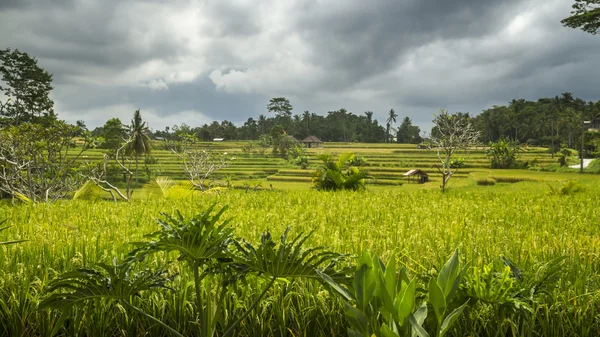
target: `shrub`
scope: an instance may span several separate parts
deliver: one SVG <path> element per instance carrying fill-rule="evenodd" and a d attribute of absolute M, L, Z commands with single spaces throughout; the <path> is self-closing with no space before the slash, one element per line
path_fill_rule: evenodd
<path fill-rule="evenodd" d="M 350 165 L 355 166 L 363 166 L 367 163 L 367 159 L 364 157 L 360 156 L 356 156 L 351 160 Z"/>
<path fill-rule="evenodd" d="M 354 158 L 354 154 L 350 152 L 348 153 L 342 154 L 336 159 L 332 156 L 328 154 L 324 154 L 319 157 L 323 162 L 323 165 L 316 171 L 313 180 L 314 187 L 320 190 L 342 190 L 347 189 L 352 190 L 365 189 L 365 179 L 369 177 L 366 173 L 362 171 L 358 168 L 351 165 L 351 163 Z"/>
<path fill-rule="evenodd" d="M 462 158 L 458 158 L 451 160 L 450 165 L 451 168 L 464 168 L 465 166 L 464 159 Z"/>
<path fill-rule="evenodd" d="M 523 149 L 518 143 L 504 139 L 501 139 L 496 142 L 490 142 L 489 147 L 485 154 L 490 158 L 492 168 L 515 168 L 517 165 L 517 159 L 518 153 L 523 151 Z"/>

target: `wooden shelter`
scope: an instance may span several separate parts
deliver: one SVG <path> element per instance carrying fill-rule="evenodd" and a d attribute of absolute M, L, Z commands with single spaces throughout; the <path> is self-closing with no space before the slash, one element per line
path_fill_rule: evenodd
<path fill-rule="evenodd" d="M 322 147 L 323 142 L 321 140 L 314 136 L 309 136 L 304 139 L 300 142 L 302 143 L 308 148 L 313 148 Z"/>
<path fill-rule="evenodd" d="M 427 173 L 419 169 L 412 169 L 402 175 L 406 178 L 407 182 L 424 183 L 428 181 L 429 181 L 429 177 Z"/>
<path fill-rule="evenodd" d="M 286 135 L 287 139 L 288 139 L 292 142 L 295 143 L 299 143 L 298 138 L 297 140 L 294 136 L 290 135 Z"/>
<path fill-rule="evenodd" d="M 600 130 L 600 114 L 598 114 L 590 121 L 583 122 L 588 125 L 588 131 L 594 131 L 599 132 Z"/>

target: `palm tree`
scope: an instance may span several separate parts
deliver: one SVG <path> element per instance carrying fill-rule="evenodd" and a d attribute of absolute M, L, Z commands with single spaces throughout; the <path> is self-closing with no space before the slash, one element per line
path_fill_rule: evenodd
<path fill-rule="evenodd" d="M 367 142 L 370 142 L 371 140 L 371 132 L 372 120 L 373 112 L 371 111 L 366 111 L 365 114 L 367 119 L 367 123 L 366 127 L 367 131 Z"/>
<path fill-rule="evenodd" d="M 305 129 L 306 136 L 309 136 L 310 134 L 311 114 L 307 109 L 303 114 L 302 119 L 305 125 Z"/>
<path fill-rule="evenodd" d="M 150 154 L 151 150 L 151 144 L 149 136 L 147 134 L 149 130 L 145 122 L 143 122 L 141 116 L 139 109 L 134 112 L 133 120 L 132 118 L 129 128 L 130 135 L 129 139 L 129 143 L 126 149 L 126 155 L 131 155 L 132 153 L 135 157 L 136 169 L 136 186 L 138 183 L 138 170 L 139 158 L 141 155 L 145 155 Z"/>
<path fill-rule="evenodd" d="M 387 142 L 390 142 L 390 130 L 392 123 L 396 123 L 396 118 L 399 116 L 395 113 L 394 109 L 391 109 L 389 113 L 388 117 L 386 121 L 387 125 L 387 129 L 386 138 Z"/>

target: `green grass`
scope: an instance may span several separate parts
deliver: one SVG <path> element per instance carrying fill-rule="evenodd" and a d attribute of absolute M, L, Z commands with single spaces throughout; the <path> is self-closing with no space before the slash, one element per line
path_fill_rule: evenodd
<path fill-rule="evenodd" d="M 414 168 L 427 169 L 433 181 L 425 184 L 401 184 L 401 176 L 410 166 L 366 166 L 378 184 L 370 184 L 364 192 L 319 192 L 312 189 L 310 181 L 314 166 L 306 170 L 295 168 L 282 159 L 253 157 L 241 158 L 220 177 L 231 173 L 235 189 L 196 193 L 192 198 L 166 199 L 158 197 L 148 185 L 135 191 L 133 202 L 116 204 L 109 201 L 62 201 L 52 204 L 0 204 L 0 219 L 6 218 L 12 227 L 0 233 L 0 242 L 25 239 L 29 241 L 11 246 L 0 246 L 0 336 L 47 336 L 61 313 L 37 310 L 37 305 L 45 297 L 48 284 L 59 274 L 72 269 L 123 258 L 144 235 L 158 229 L 155 219 L 162 213 L 192 216 L 214 203 L 231 206 L 224 216 L 232 219 L 236 235 L 256 243 L 266 229 L 278 236 L 290 225 L 293 233 L 315 231 L 307 243 L 312 246 L 321 245 L 338 252 L 358 256 L 365 248 L 386 260 L 392 256 L 414 276 L 422 280 L 433 272 L 458 248 L 462 258 L 476 268 L 492 263 L 499 271 L 502 267 L 501 256 L 509 258 L 525 272 L 534 273 L 545 263 L 560 257 L 567 257 L 550 293 L 536 301 L 531 316 L 507 315 L 501 324 L 499 308 L 474 303 L 452 332 L 452 336 L 493 336 L 509 324 L 526 336 L 598 336 L 600 331 L 600 226 L 600 180 L 594 175 L 569 172 L 540 172 L 528 170 L 492 170 L 486 167 L 462 169 L 451 179 L 448 192 L 441 194 L 439 173 L 425 165 L 436 157 L 433 151 L 419 150 Z M 347 336 L 342 301 L 317 282 L 298 281 L 291 283 L 279 282 L 258 309 L 244 321 L 237 332 L 238 336 Z M 154 269 L 165 266 L 175 278 L 169 285 L 178 291 L 144 294 L 135 302 L 143 309 L 188 336 L 198 335 L 192 308 L 194 301 L 192 275 L 173 261 L 177 257 L 159 254 L 144 262 L 144 266 Z M 146 320 L 99 301 L 91 306 L 73 311 L 64 331 L 67 336 L 162 336 L 166 333 Z M 363 153 L 369 164 L 393 164 L 417 152 L 412 145 L 335 143 L 311 152 L 341 153 L 350 149 Z M 236 291 L 236 299 L 223 302 L 234 317 L 247 308 L 262 287 L 261 281 L 250 280 Z M 154 151 L 162 167 L 173 177 L 184 180 L 176 157 L 166 152 Z M 583 190 L 567 195 L 552 195 L 549 185 L 557 186 L 571 179 L 578 181 Z M 221 150 L 233 152 L 240 143 L 215 144 Z M 482 150 L 463 155 L 468 164 L 470 156 L 481 159 Z M 534 154 L 546 160 L 550 155 L 540 150 Z M 100 151 L 90 151 L 88 158 L 99 157 Z M 260 191 L 245 191 L 257 184 L 261 185 Z M 477 183 L 481 181 L 495 181 L 494 185 Z"/>

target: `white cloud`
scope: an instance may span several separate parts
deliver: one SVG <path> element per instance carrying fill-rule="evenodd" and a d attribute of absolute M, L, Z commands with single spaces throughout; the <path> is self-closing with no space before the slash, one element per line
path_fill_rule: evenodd
<path fill-rule="evenodd" d="M 99 108 L 90 109 L 74 112 L 61 109 L 61 113 L 60 118 L 73 123 L 85 116 L 86 125 L 91 128 L 104 125 L 107 120 L 113 118 L 119 118 L 123 124 L 129 124 L 134 111 L 139 109 L 131 104 L 114 104 Z M 205 123 L 209 123 L 213 120 L 200 112 L 193 110 L 179 111 L 171 113 L 167 115 L 161 115 L 153 110 L 141 110 L 141 114 L 143 119 L 151 129 L 157 130 L 161 130 L 168 126 L 170 127 L 176 124 L 185 123 L 192 126 L 198 126 Z M 62 107 L 57 106 L 58 110 Z"/>

